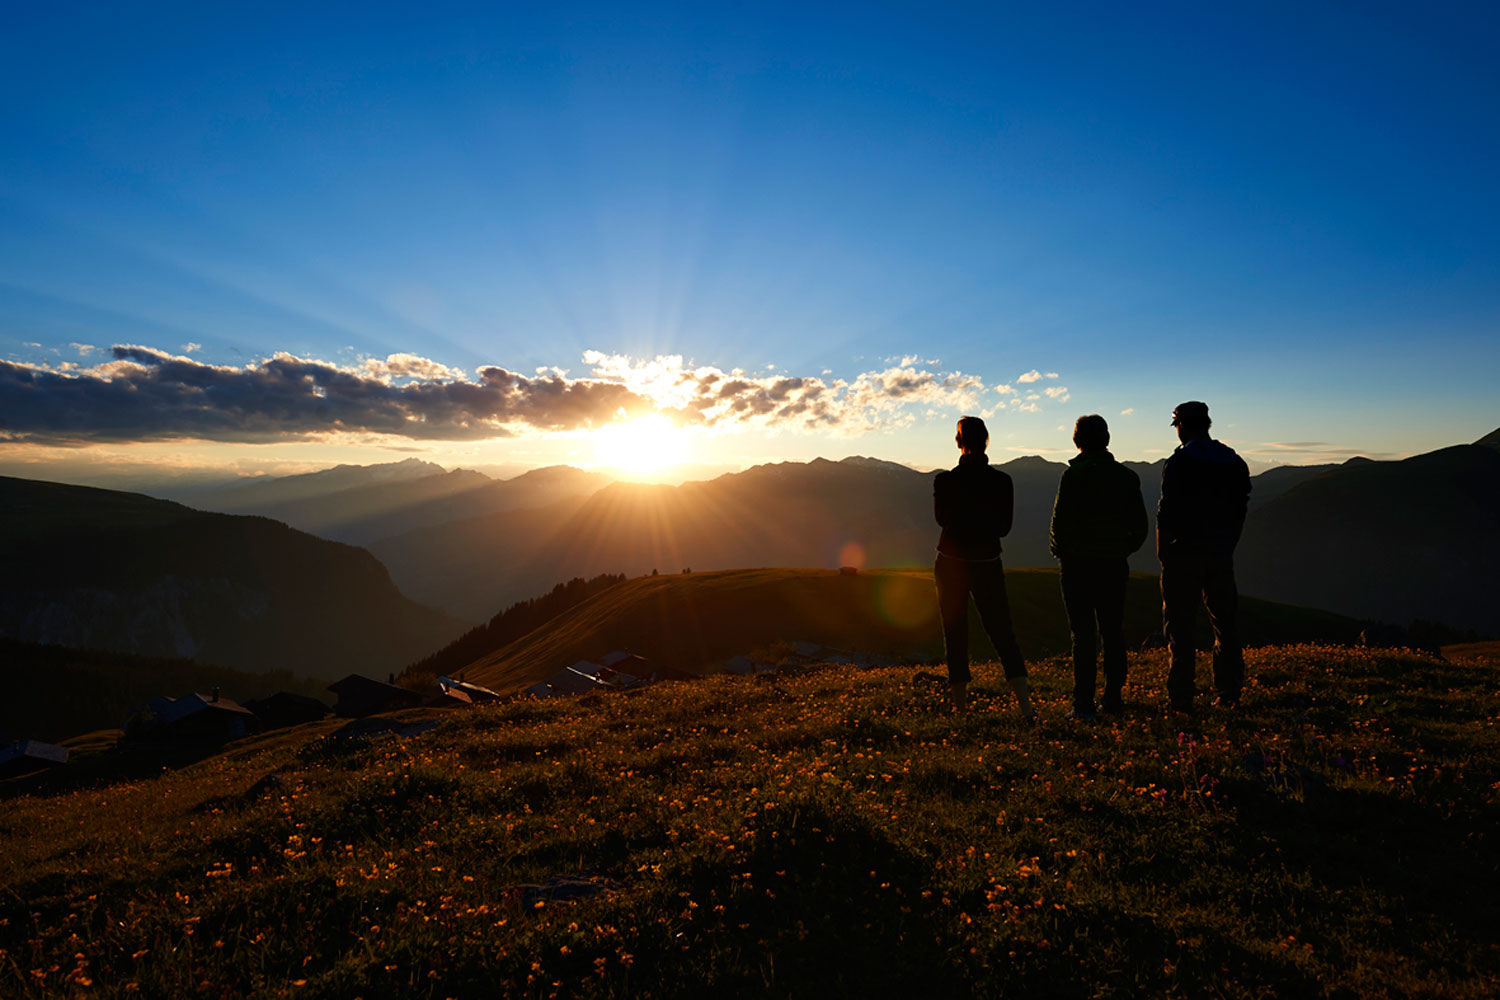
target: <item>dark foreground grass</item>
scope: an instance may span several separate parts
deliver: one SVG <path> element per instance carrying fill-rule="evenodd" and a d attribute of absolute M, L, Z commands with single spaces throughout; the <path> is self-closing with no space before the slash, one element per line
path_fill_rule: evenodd
<path fill-rule="evenodd" d="M 940 687 L 911 670 L 822 670 L 765 681 L 722 678 L 653 688 L 636 696 L 505 704 L 454 715 L 422 736 L 351 743 L 323 739 L 333 722 L 270 735 L 176 772 L 97 789 L 0 801 L 0 995 L 409 997 L 626 996 L 1489 997 L 1499 992 L 1497 666 L 1317 646 L 1255 651 L 1244 710 L 1185 723 L 1154 711 L 1163 665 L 1158 655 L 1132 660 L 1136 695 L 1122 724 L 1066 724 L 1062 661 L 1037 665 L 1044 723 L 1032 730 L 1018 724 L 994 672 L 981 670 L 974 713 L 958 720 L 940 714 Z"/>

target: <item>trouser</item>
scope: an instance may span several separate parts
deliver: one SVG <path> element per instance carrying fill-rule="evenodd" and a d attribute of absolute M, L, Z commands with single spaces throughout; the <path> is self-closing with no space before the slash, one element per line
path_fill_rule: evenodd
<path fill-rule="evenodd" d="M 1175 705 L 1190 705 L 1195 693 L 1195 630 L 1197 607 L 1200 600 L 1207 609 L 1214 636 L 1212 665 L 1214 685 L 1221 698 L 1238 699 L 1243 686 L 1244 664 L 1237 623 L 1238 598 L 1231 553 L 1172 552 L 1162 560 L 1163 629 L 1170 651 L 1171 665 L 1167 681 L 1168 697 Z"/>
<path fill-rule="evenodd" d="M 1093 711 L 1099 649 L 1102 645 L 1105 681 L 1104 700 L 1106 706 L 1118 705 L 1126 678 L 1127 663 L 1124 635 L 1124 605 L 1129 572 L 1126 558 L 1071 556 L 1061 559 L 1061 589 L 1071 631 L 1074 678 L 1074 708 L 1085 713 Z"/>
<path fill-rule="evenodd" d="M 934 570 L 950 683 L 965 683 L 970 680 L 968 610 L 971 593 L 983 625 L 998 653 L 1007 679 L 1026 677 L 1026 667 L 1013 630 L 1002 564 L 999 559 L 988 561 L 970 561 L 938 554 Z"/>

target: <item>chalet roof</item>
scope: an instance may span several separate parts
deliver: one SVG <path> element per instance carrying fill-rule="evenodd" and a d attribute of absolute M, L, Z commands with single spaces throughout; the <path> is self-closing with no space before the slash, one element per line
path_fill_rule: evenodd
<path fill-rule="evenodd" d="M 61 764 L 67 761 L 69 752 L 67 748 L 34 740 L 22 740 L 0 748 L 0 767 L 15 761 L 33 761 L 41 763 Z"/>
<path fill-rule="evenodd" d="M 313 710 L 320 709 L 326 714 L 328 707 L 326 703 L 314 697 L 294 692 L 280 691 L 259 699 L 253 699 L 245 704 L 245 707 L 258 714 L 265 709 L 276 710 L 299 709 Z"/>
<path fill-rule="evenodd" d="M 404 688 L 363 675 L 352 673 L 340 680 L 328 685 L 327 690 L 340 694 L 360 692 L 387 692 L 396 691 L 405 692 L 409 689 Z"/>
<path fill-rule="evenodd" d="M 472 700 L 467 694 L 460 690 L 439 684 L 428 696 L 423 703 L 428 706 L 439 707 L 450 707 L 469 706 L 473 704 Z"/>
<path fill-rule="evenodd" d="M 437 679 L 438 683 L 452 690 L 460 691 L 467 695 L 471 700 L 476 702 L 498 700 L 504 697 L 497 692 L 482 686 L 440 675 Z"/>
<path fill-rule="evenodd" d="M 567 694 L 574 694 L 596 689 L 601 684 L 596 674 L 600 667 L 585 660 L 564 669 L 546 679 L 554 693 Z"/>
<path fill-rule="evenodd" d="M 163 724 L 170 724 L 186 717 L 205 711 L 223 712 L 253 717 L 253 713 L 248 709 L 229 699 L 194 692 L 176 699 L 160 698 L 153 698 L 149 704 L 158 721 Z"/>
<path fill-rule="evenodd" d="M 352 674 L 328 686 L 328 690 L 335 692 L 339 698 L 334 710 L 341 715 L 367 715 L 386 710 L 417 705 L 423 697 L 414 691 L 358 674 Z"/>

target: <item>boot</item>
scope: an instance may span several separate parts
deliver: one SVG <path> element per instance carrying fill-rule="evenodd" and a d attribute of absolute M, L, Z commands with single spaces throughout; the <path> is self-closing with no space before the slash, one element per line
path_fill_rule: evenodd
<path fill-rule="evenodd" d="M 953 713 L 962 715 L 966 713 L 968 700 L 967 682 L 961 681 L 955 681 L 950 684 L 950 702 Z"/>
<path fill-rule="evenodd" d="M 1019 713 L 1023 720 L 1030 722 L 1036 720 L 1036 713 L 1031 703 L 1029 693 L 1029 682 L 1027 677 L 1023 676 L 1008 679 L 1008 683 L 1016 695 Z"/>

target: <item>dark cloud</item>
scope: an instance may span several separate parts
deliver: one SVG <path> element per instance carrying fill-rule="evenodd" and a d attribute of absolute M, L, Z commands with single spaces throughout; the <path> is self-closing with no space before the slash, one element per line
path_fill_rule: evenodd
<path fill-rule="evenodd" d="M 631 414 L 653 410 L 652 402 L 618 383 L 595 380 L 568 380 L 558 375 L 531 378 L 495 367 L 483 369 L 480 382 L 449 380 L 397 381 L 401 373 L 430 369 L 405 356 L 392 371 L 376 374 L 282 354 L 245 367 L 211 365 L 138 345 L 113 347 L 111 361 L 91 369 L 66 371 L 0 361 L 0 433 L 11 439 L 50 443 L 132 441 L 192 438 L 223 441 L 259 442 L 346 432 L 365 432 L 417 439 L 458 440 L 509 436 L 525 430 L 566 430 L 608 423 L 621 408 Z"/>
<path fill-rule="evenodd" d="M 466 440 L 593 428 L 623 417 L 655 412 L 680 423 L 712 427 L 784 427 L 857 433 L 910 420 L 910 406 L 966 410 L 987 390 L 979 377 L 899 366 L 863 373 L 848 381 L 685 366 L 677 355 L 643 360 L 591 351 L 583 355 L 592 375 L 573 379 L 560 369 L 543 369 L 531 377 L 497 366 L 481 367 L 473 377 L 421 356 L 400 353 L 346 367 L 282 353 L 244 366 L 216 365 L 138 345 L 112 347 L 109 361 L 88 369 L 66 361 L 54 367 L 0 361 L 0 440 L 66 444 L 183 439 L 260 442 L 346 433 L 373 434 L 420 440 Z"/>

